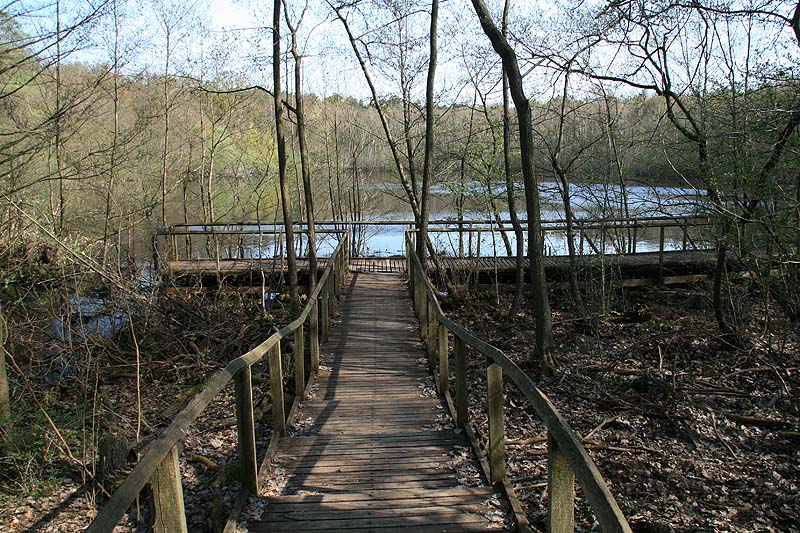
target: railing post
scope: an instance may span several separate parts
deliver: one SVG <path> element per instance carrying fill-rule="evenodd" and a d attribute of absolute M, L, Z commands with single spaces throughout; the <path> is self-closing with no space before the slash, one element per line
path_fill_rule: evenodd
<path fill-rule="evenodd" d="M 334 291 L 332 286 L 335 286 L 335 278 L 329 277 L 327 281 L 328 299 L 328 323 L 334 316 L 334 302 L 335 304 Z"/>
<path fill-rule="evenodd" d="M 338 260 L 339 262 L 338 256 L 333 256 L 332 261 L 333 265 L 331 269 L 329 279 L 331 280 L 332 288 L 332 294 L 335 300 L 339 297 L 339 285 L 337 277 L 338 277 L 339 267 Z"/>
<path fill-rule="evenodd" d="M 251 369 L 249 365 L 237 374 L 234 379 L 238 441 L 238 450 L 241 469 L 245 486 L 251 494 L 258 494 L 257 463 L 251 377 Z"/>
<path fill-rule="evenodd" d="M 284 410 L 283 380 L 280 342 L 278 341 L 269 353 L 269 366 L 272 404 L 273 418 L 273 427 L 275 434 L 282 436 L 286 436 L 286 422 Z"/>
<path fill-rule="evenodd" d="M 659 282 L 663 284 L 664 276 L 664 258 L 665 236 L 665 227 L 663 224 L 660 226 L 659 239 L 659 268 L 658 272 Z"/>
<path fill-rule="evenodd" d="M 634 255 L 637 251 L 638 231 L 638 226 L 636 222 L 634 222 L 633 225 L 633 231 L 632 248 L 632 252 Z"/>
<path fill-rule="evenodd" d="M 301 324 L 294 332 L 294 347 L 295 369 L 295 396 L 304 400 L 305 378 L 304 344 L 304 334 L 303 325 Z"/>
<path fill-rule="evenodd" d="M 436 347 L 438 340 L 437 327 L 438 329 L 438 323 L 435 312 L 432 298 L 429 298 L 427 303 L 428 307 L 428 330 L 427 335 L 429 360 L 432 366 L 435 362 L 433 358 L 436 352 Z"/>
<path fill-rule="evenodd" d="M 412 274 L 411 263 L 410 242 L 407 237 L 405 241 L 406 259 L 406 270 L 408 274 L 408 278 L 411 285 L 412 290 L 414 286 L 414 277 Z"/>
<path fill-rule="evenodd" d="M 429 307 L 427 299 L 427 295 L 424 287 L 420 287 L 420 312 L 421 316 L 420 321 L 421 328 L 420 329 L 421 338 L 426 341 L 429 328 L 428 321 L 430 320 L 429 311 Z M 421 281 L 419 285 L 422 285 Z M 426 346 L 427 349 L 427 343 Z"/>
<path fill-rule="evenodd" d="M 541 236 L 540 234 L 541 241 L 541 245 L 542 255 L 546 255 L 546 250 L 545 231 L 544 227 L 541 231 Z"/>
<path fill-rule="evenodd" d="M 181 483 L 177 446 L 173 446 L 156 470 L 151 480 L 154 514 L 153 533 L 188 533 L 185 514 L 184 501 Z"/>
<path fill-rule="evenodd" d="M 319 305 L 321 326 L 321 338 L 324 343 L 328 340 L 329 328 L 329 319 L 328 314 L 329 310 L 329 306 L 328 302 L 329 298 L 327 290 L 327 281 L 322 285 L 321 296 L 321 301 Z"/>
<path fill-rule="evenodd" d="M 491 477 L 491 483 L 499 482 L 505 480 L 505 451 L 503 397 L 503 375 L 502 368 L 494 362 L 487 367 L 487 388 L 489 435 L 489 448 L 488 452 Z"/>
<path fill-rule="evenodd" d="M 177 235 L 173 233 L 172 246 L 173 246 L 175 262 L 179 260 L 179 252 Z"/>
<path fill-rule="evenodd" d="M 548 449 L 548 531 L 552 533 L 572 533 L 574 529 L 574 474 L 565 457 L 552 436 L 549 432 L 547 439 Z"/>
<path fill-rule="evenodd" d="M 438 344 L 439 366 L 439 382 L 440 392 L 443 396 L 449 389 L 449 366 L 448 359 L 449 355 L 448 336 L 448 330 L 446 326 L 440 323 L 439 326 Z"/>
<path fill-rule="evenodd" d="M 345 261 L 346 271 L 349 272 L 350 262 L 351 257 L 350 256 L 350 250 L 351 240 L 349 232 L 346 236 L 346 240 L 347 240 L 345 248 L 344 246 Z"/>
<path fill-rule="evenodd" d="M 468 387 L 467 376 L 466 353 L 466 347 L 464 341 L 454 334 L 454 336 L 456 395 L 455 401 L 456 407 L 456 421 L 459 426 L 466 427 L 468 420 Z"/>
<path fill-rule="evenodd" d="M 339 286 L 339 292 L 340 298 L 345 286 L 346 271 L 345 268 L 345 258 L 343 250 L 338 256 L 338 276 L 337 278 Z"/>
<path fill-rule="evenodd" d="M 425 298 L 424 287 L 423 282 L 418 274 L 414 274 L 416 275 L 415 287 L 416 292 L 415 295 L 415 301 L 417 313 L 418 318 L 421 324 L 423 323 L 423 318 L 426 313 L 425 302 Z M 424 331 L 421 336 L 424 338 Z"/>
<path fill-rule="evenodd" d="M 319 307 L 317 302 L 315 301 L 312 306 L 309 316 L 310 354 L 311 366 L 311 373 L 316 376 L 319 371 L 320 350 L 319 339 Z"/>
<path fill-rule="evenodd" d="M 683 251 L 687 251 L 688 231 L 688 217 L 686 217 L 685 219 L 684 217 L 683 232 L 683 238 L 682 247 Z"/>

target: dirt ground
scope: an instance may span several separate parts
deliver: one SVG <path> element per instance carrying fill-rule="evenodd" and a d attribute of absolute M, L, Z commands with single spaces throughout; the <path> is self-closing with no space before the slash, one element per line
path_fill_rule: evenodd
<path fill-rule="evenodd" d="M 627 291 L 616 308 L 589 321 L 577 320 L 566 301 L 567 293 L 553 294 L 555 354 L 560 366 L 554 375 L 535 379 L 570 424 L 578 432 L 636 532 L 748 531 L 800 531 L 800 374 L 800 330 L 782 319 L 779 311 L 753 300 L 741 306 L 750 309 L 743 348 L 734 350 L 720 341 L 710 307 L 708 287 L 696 285 L 670 288 L 645 288 Z M 508 472 L 533 526 L 546 530 L 546 448 L 544 427 L 511 383 L 506 382 Z M 534 377 L 539 366 L 529 361 L 534 319 L 525 305 L 516 317 L 507 317 L 511 296 L 508 288 L 502 288 L 498 305 L 494 289 L 466 298 L 447 297 L 442 305 L 447 315 L 501 349 Z M 485 363 L 472 356 L 469 369 L 475 399 L 471 406 L 472 421 L 485 433 Z M 578 528 L 582 531 L 596 530 L 597 525 L 578 489 Z"/>
<path fill-rule="evenodd" d="M 240 300 L 238 296 L 225 300 L 193 297 L 164 300 L 154 312 L 136 319 L 142 371 L 140 384 L 142 412 L 138 446 L 135 439 L 137 424 L 137 391 L 130 334 L 124 331 L 94 348 L 104 354 L 90 392 L 97 393 L 87 403 L 85 380 L 79 372 L 53 383 L 31 381 L 30 385 L 70 446 L 75 461 L 67 459 L 64 447 L 50 427 L 40 426 L 28 436 L 26 455 L 22 455 L 20 442 L 9 448 L 11 457 L 3 458 L 18 468 L 23 459 L 30 463 L 30 470 L 12 476 L 0 475 L 0 531 L 11 533 L 27 531 L 66 532 L 82 531 L 91 522 L 104 499 L 103 491 L 91 482 L 81 465 L 95 475 L 102 469 L 94 458 L 104 444 L 103 435 L 114 434 L 133 450 L 114 473 L 101 483 L 110 494 L 133 468 L 138 451 L 143 450 L 215 373 L 229 361 L 259 343 L 286 320 L 285 309 L 278 304 L 266 315 L 252 299 Z M 240 490 L 233 385 L 223 390 L 190 428 L 180 445 L 180 466 L 189 531 L 220 531 Z M 269 381 L 265 363 L 253 366 L 254 400 L 257 446 L 262 454 L 271 436 L 271 411 L 268 396 Z M 151 518 L 147 493 L 114 531 L 124 532 L 146 531 Z M 40 413 L 33 402 L 30 412 L 18 413 L 17 423 L 41 424 Z M 31 390 L 21 394 L 16 403 L 31 402 Z M 71 413 L 74 417 L 61 420 L 62 413 Z M 92 419 L 102 430 L 92 427 Z"/>
<path fill-rule="evenodd" d="M 580 436 L 636 532 L 749 531 L 800 531 L 800 393 L 800 330 L 783 319 L 779 311 L 753 300 L 739 303 L 748 310 L 745 348 L 731 349 L 720 341 L 709 305 L 708 287 L 694 286 L 629 290 L 604 313 L 588 321 L 576 319 L 563 292 L 553 294 L 557 368 L 555 375 L 534 378 Z M 203 338 L 190 332 L 209 331 L 203 323 L 217 321 L 219 309 L 202 317 L 169 325 L 174 334 L 142 342 L 143 355 L 164 351 L 158 364 L 151 362 L 142 376 L 143 408 L 142 444 L 166 423 L 185 398 L 180 394 L 201 383 L 232 354 L 248 347 L 281 318 L 266 317 L 248 331 L 218 330 Z M 211 531 L 227 513 L 238 489 L 232 390 L 224 391 L 193 427 L 183 443 L 181 466 L 190 531 Z M 41 478 L 35 490 L 6 483 L 0 499 L 0 531 L 72 532 L 85 528 L 95 513 L 95 497 L 83 490 L 81 468 L 66 459 L 56 438 L 49 433 L 28 475 Z M 546 530 L 546 430 L 510 383 L 506 383 L 508 472 L 534 528 Z M 493 289 L 464 298 L 443 298 L 444 312 L 517 361 L 533 377 L 539 366 L 529 360 L 534 319 L 525 305 L 515 317 L 508 318 L 509 288 L 501 289 L 499 305 Z M 136 427 L 136 389 L 130 365 L 120 364 L 104 372 L 97 409 L 104 424 L 128 434 Z M 486 434 L 484 361 L 472 355 L 469 369 L 473 394 L 471 421 Z M 45 407 L 55 412 L 82 400 L 68 386 L 44 390 Z M 597 526 L 578 488 L 578 531 L 597 531 Z M 263 450 L 270 435 L 268 408 L 256 391 L 256 409 L 265 422 L 257 431 Z M 142 502 L 138 525 L 134 512 L 118 531 L 142 531 L 148 519 L 147 504 Z M 87 450 L 76 444 L 71 451 L 77 458 L 86 457 Z M 162 343 L 165 338 L 183 339 L 175 345 Z M 80 432 L 66 438 L 81 443 Z"/>

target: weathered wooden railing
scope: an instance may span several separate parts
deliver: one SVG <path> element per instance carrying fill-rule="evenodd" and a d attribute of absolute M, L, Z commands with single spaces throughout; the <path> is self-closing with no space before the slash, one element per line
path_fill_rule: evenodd
<path fill-rule="evenodd" d="M 247 249 L 258 246 L 259 255 L 254 258 L 268 258 L 262 254 L 272 247 L 274 256 L 284 256 L 285 231 L 282 227 L 276 228 L 271 227 L 265 228 L 256 226 L 250 227 L 235 225 L 218 225 L 200 226 L 181 225 L 162 228 L 154 232 L 152 246 L 158 267 L 165 261 L 174 261 L 200 259 L 221 260 L 247 258 Z M 296 252 L 302 252 L 303 244 L 307 242 L 308 230 L 295 229 Z M 316 233 L 322 236 L 339 235 L 345 231 L 339 230 L 318 229 Z"/>
<path fill-rule="evenodd" d="M 667 232 L 678 234 L 672 238 L 672 249 L 678 251 L 696 250 L 704 247 L 702 232 L 706 231 L 713 223 L 706 218 L 688 217 L 655 217 L 624 219 L 584 219 L 578 218 L 573 221 L 573 233 L 576 240 L 577 254 L 584 255 L 617 253 L 624 254 L 633 254 L 643 252 L 657 252 L 663 255 L 668 245 Z M 502 221 L 502 228 L 494 221 L 465 221 L 456 224 L 442 225 L 432 225 L 429 229 L 429 235 L 444 234 L 458 234 L 460 245 L 466 240 L 466 255 L 480 257 L 482 248 L 482 239 L 484 234 L 511 233 L 515 231 L 508 221 Z M 548 235 L 558 235 L 560 239 L 565 237 L 567 226 L 565 220 L 542 220 L 541 225 L 541 239 L 544 255 L 555 255 L 552 248 L 547 246 Z M 658 242 L 658 248 L 653 249 L 652 245 L 644 249 L 644 243 Z M 526 234 L 528 229 L 526 224 L 522 229 Z M 502 244 L 497 244 L 498 249 L 502 248 Z"/>
<path fill-rule="evenodd" d="M 221 391 L 233 380 L 235 391 L 235 409 L 237 421 L 237 443 L 243 483 L 243 494 L 257 492 L 260 479 L 256 448 L 251 367 L 267 356 L 273 417 L 273 441 L 286 435 L 281 347 L 281 340 L 293 335 L 296 402 L 301 398 L 306 387 L 304 328 L 307 324 L 309 334 L 310 364 L 309 380 L 318 373 L 320 342 L 327 340 L 334 299 L 343 288 L 348 266 L 348 235 L 344 233 L 341 240 L 303 310 L 295 320 L 272 335 L 255 348 L 229 362 L 224 369 L 218 371 L 175 417 L 173 421 L 147 449 L 133 470 L 100 511 L 87 530 L 92 533 L 111 532 L 147 484 L 151 484 L 154 502 L 154 532 L 159 533 L 181 533 L 187 530 L 178 457 L 178 445 L 187 430 Z"/>
<path fill-rule="evenodd" d="M 630 254 L 645 251 L 657 251 L 662 254 L 669 248 L 683 251 L 706 248 L 708 229 L 713 223 L 709 218 L 693 216 L 663 216 L 657 217 L 592 219 L 576 218 L 572 224 L 579 255 L 608 253 Z M 154 234 L 154 248 L 158 256 L 169 260 L 192 259 L 192 251 L 202 249 L 203 244 L 209 244 L 209 258 L 242 258 L 247 244 L 252 245 L 260 239 L 271 239 L 260 244 L 262 251 L 272 246 L 279 257 L 284 249 L 282 225 L 253 222 L 241 222 L 233 224 L 178 224 L 163 228 Z M 458 234 L 460 246 L 467 242 L 467 255 L 481 255 L 481 241 L 484 235 L 496 232 L 509 233 L 514 231 L 509 220 L 502 221 L 473 219 L 469 220 L 438 219 L 429 221 L 430 234 Z M 327 221 L 323 220 L 315 223 L 316 233 L 322 236 L 332 233 L 340 233 L 354 227 L 391 228 L 401 226 L 408 228 L 415 226 L 413 220 Z M 563 240 L 567 229 L 566 221 L 562 219 L 541 220 L 543 254 L 557 255 L 547 244 L 549 236 L 557 235 L 559 240 Z M 296 222 L 297 248 L 302 249 L 308 233 L 303 222 Z M 205 239 L 206 243 L 192 244 L 198 238 Z M 521 224 L 528 224 L 523 218 Z"/>
<path fill-rule="evenodd" d="M 548 430 L 548 527 L 551 532 L 574 532 L 574 483 L 577 478 L 603 532 L 631 532 L 630 527 L 604 480 L 578 437 L 550 401 L 524 372 L 500 350 L 477 338 L 459 324 L 448 319 L 441 310 L 436 291 L 422 269 L 409 235 L 406 237 L 406 248 L 410 287 L 430 361 L 436 362 L 438 373 L 437 387 L 453 408 L 456 424 L 471 431 L 468 414 L 467 346 L 486 358 L 487 365 L 488 461 L 490 482 L 503 483 L 507 492 L 514 492 L 506 478 L 503 396 L 503 375 L 511 380 L 530 403 Z M 455 401 L 450 394 L 449 363 L 449 337 L 452 333 L 454 343 Z"/>

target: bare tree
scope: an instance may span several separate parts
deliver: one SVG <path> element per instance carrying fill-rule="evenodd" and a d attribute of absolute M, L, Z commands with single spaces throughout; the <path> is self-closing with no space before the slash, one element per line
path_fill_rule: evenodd
<path fill-rule="evenodd" d="M 287 260 L 289 275 L 290 298 L 294 312 L 299 311 L 298 279 L 294 243 L 294 236 L 290 196 L 286 168 L 287 162 L 281 82 L 281 57 L 280 46 L 281 0 L 273 0 L 273 24 L 272 28 L 273 52 L 273 91 L 276 137 L 278 156 L 278 169 L 282 212 L 284 225 Z"/>
<path fill-rule="evenodd" d="M 472 0 L 473 6 L 483 29 L 503 63 L 503 67 L 508 77 L 509 88 L 516 108 L 519 124 L 521 156 L 526 204 L 528 216 L 528 256 L 530 265 L 532 298 L 536 325 L 536 354 L 544 368 L 554 367 L 555 363 L 550 352 L 553 340 L 552 329 L 552 320 L 544 268 L 541 232 L 541 212 L 537 179 L 534 170 L 533 153 L 532 121 L 530 104 L 524 92 L 522 77 L 515 52 L 501 32 L 496 27 L 483 0 Z"/>
<path fill-rule="evenodd" d="M 10 425 L 11 421 L 11 412 L 10 391 L 6 367 L 6 354 L 5 345 L 8 329 L 2 309 L 0 309 L 0 422 L 4 425 Z"/>
<path fill-rule="evenodd" d="M 430 46 L 426 87 L 425 144 L 425 149 L 420 207 L 420 216 L 416 246 L 416 251 L 424 271 L 427 267 L 427 258 L 426 247 L 428 240 L 428 228 L 430 187 L 432 178 L 434 135 L 434 89 L 437 55 L 437 32 L 439 0 L 432 0 L 431 8 L 429 42 Z"/>
<path fill-rule="evenodd" d="M 315 219 L 315 213 L 313 191 L 311 183 L 311 175 L 308 144 L 306 132 L 306 120 L 303 93 L 302 76 L 302 61 L 303 57 L 299 50 L 298 43 L 298 30 L 302 22 L 308 6 L 307 1 L 296 23 L 292 24 L 289 16 L 287 2 L 284 0 L 284 5 L 286 22 L 291 34 L 291 52 L 294 62 L 295 102 L 295 114 L 297 122 L 297 133 L 300 153 L 301 167 L 308 233 L 309 281 L 309 294 L 316 284 L 317 274 L 317 269 Z"/>
<path fill-rule="evenodd" d="M 503 65 L 502 81 L 503 103 L 503 151 L 504 173 L 509 214 L 515 236 L 515 287 L 514 295 L 508 316 L 516 315 L 522 297 L 524 282 L 524 243 L 523 228 L 516 209 L 515 182 L 511 168 L 511 125 L 508 76 Z M 510 0 L 505 0 L 503 10 L 501 25 L 501 33 L 506 39 L 508 34 L 508 17 L 510 9 Z"/>
<path fill-rule="evenodd" d="M 162 226 L 166 226 L 167 220 L 167 197 L 169 186 L 169 149 L 171 130 L 170 115 L 173 104 L 171 85 L 173 81 L 171 74 L 173 55 L 178 44 L 187 36 L 184 27 L 197 2 L 193 0 L 188 4 L 179 4 L 171 0 L 158 0 L 156 7 L 156 17 L 163 33 L 164 41 L 164 57 L 162 87 L 162 108 L 163 118 L 162 143 L 162 160 L 160 180 L 161 198 L 161 215 L 160 219 Z"/>

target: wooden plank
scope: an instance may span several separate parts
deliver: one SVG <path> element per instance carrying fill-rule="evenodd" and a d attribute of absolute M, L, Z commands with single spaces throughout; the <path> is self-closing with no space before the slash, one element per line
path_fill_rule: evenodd
<path fill-rule="evenodd" d="M 438 502 L 426 505 L 422 501 L 420 506 L 417 501 L 411 501 L 401 508 L 373 506 L 357 508 L 340 508 L 336 506 L 324 509 L 310 509 L 308 505 L 293 510 L 268 508 L 261 520 L 273 520 L 277 523 L 292 520 L 319 520 L 330 521 L 330 525 L 334 526 L 344 520 L 361 520 L 378 518 L 415 517 L 425 516 L 431 519 L 436 518 L 438 523 L 447 522 L 453 518 L 476 514 L 481 514 L 488 510 L 485 506 L 478 504 L 473 504 L 456 501 L 449 501 L 445 506 Z"/>
<path fill-rule="evenodd" d="M 438 369 L 439 373 L 439 388 L 440 394 L 444 394 L 449 388 L 449 360 L 448 362 L 449 353 L 448 338 L 449 332 L 445 326 L 440 326 L 438 334 L 438 346 L 437 350 L 439 359 Z"/>
<path fill-rule="evenodd" d="M 492 363 L 487 368 L 487 406 L 489 426 L 489 462 L 492 482 L 501 482 L 505 477 L 505 443 L 504 420 L 503 373 L 499 365 Z"/>
<path fill-rule="evenodd" d="M 280 462 L 274 462 L 292 470 L 299 468 L 358 467 L 381 468 L 385 466 L 395 469 L 408 465 L 412 467 L 420 465 L 442 465 L 448 461 L 449 453 L 445 450 L 431 451 L 427 450 L 423 453 L 410 454 L 403 452 L 396 454 L 382 452 L 365 455 L 360 454 L 347 456 L 335 455 L 316 455 L 312 456 L 302 455 L 293 459 L 284 457 L 280 458 Z"/>
<path fill-rule="evenodd" d="M 363 435 L 327 436 L 323 435 L 315 436 L 298 435 L 293 437 L 286 443 L 303 444 L 322 444 L 330 446 L 338 446 L 351 447 L 355 445 L 361 445 L 376 446 L 396 444 L 413 445 L 418 445 L 422 443 L 456 443 L 464 441 L 450 430 L 434 431 L 427 433 L 422 439 L 417 433 L 400 433 L 388 435 Z"/>
<path fill-rule="evenodd" d="M 487 524 L 487 518 L 481 513 L 460 513 L 456 512 L 437 515 L 424 512 L 420 514 L 410 514 L 406 516 L 353 519 L 345 518 L 341 520 L 331 519 L 316 521 L 303 521 L 300 527 L 305 530 L 324 530 L 328 529 L 341 530 L 357 529 L 362 530 L 366 528 L 400 526 L 411 526 L 440 525 L 445 524 L 455 526 L 462 524 L 473 523 Z M 281 530 L 290 526 L 299 526 L 297 521 L 288 520 L 284 521 L 272 521 L 268 523 L 270 529 L 262 529 L 263 525 L 250 528 L 252 532 Z"/>
<path fill-rule="evenodd" d="M 383 499 L 375 498 L 374 495 L 359 500 L 343 501 L 329 501 L 323 500 L 324 496 L 310 498 L 303 495 L 305 499 L 294 503 L 287 502 L 284 497 L 275 501 L 268 501 L 266 514 L 289 513 L 305 513 L 318 519 L 321 513 L 367 509 L 382 510 L 410 508 L 441 507 L 467 508 L 473 510 L 486 510 L 488 498 L 482 497 L 472 497 L 458 496 L 446 497 L 442 496 L 432 497 L 411 497 L 403 499 Z"/>
<path fill-rule="evenodd" d="M 466 357 L 466 349 L 464 341 L 460 338 L 456 336 L 454 339 L 456 390 L 456 397 L 455 401 L 456 409 L 456 421 L 459 426 L 463 427 L 468 424 L 468 389 Z"/>
<path fill-rule="evenodd" d="M 480 487 L 456 486 L 439 490 L 433 496 L 430 491 L 410 488 L 397 489 L 390 492 L 385 490 L 328 493 L 322 494 L 309 494 L 270 496 L 262 498 L 271 505 L 292 504 L 313 501 L 334 503 L 338 502 L 369 501 L 396 501 L 401 502 L 407 499 L 416 499 L 432 497 L 439 498 L 452 498 L 469 500 L 474 498 L 485 499 L 496 497 L 489 487 Z"/>
<path fill-rule="evenodd" d="M 304 329 L 301 327 L 294 331 L 294 352 L 295 374 L 295 393 L 302 398 L 305 388 L 305 363 L 304 340 Z"/>
<path fill-rule="evenodd" d="M 177 447 L 173 447 L 154 473 L 151 484 L 153 493 L 153 504 L 154 514 L 153 533 L 188 533 L 184 507 L 184 501 L 180 473 Z"/>
<path fill-rule="evenodd" d="M 548 432 L 548 532 L 553 533 L 572 533 L 574 529 L 574 502 L 575 496 L 574 483 L 575 477 L 565 456 L 559 449 L 555 440 Z"/>
<path fill-rule="evenodd" d="M 270 351 L 269 356 L 270 389 L 271 393 L 273 419 L 273 430 L 280 436 L 286 435 L 286 421 L 284 408 L 283 379 L 281 353 L 280 343 L 276 343 Z"/>
<path fill-rule="evenodd" d="M 329 307 L 328 303 L 329 295 L 327 288 L 327 284 L 325 284 L 321 293 L 322 298 L 318 306 L 320 314 L 319 320 L 321 327 L 321 342 L 327 342 L 329 337 Z"/>
<path fill-rule="evenodd" d="M 316 476 L 311 479 L 296 479 L 290 478 L 286 483 L 287 490 L 317 490 L 326 491 L 333 490 L 340 491 L 344 490 L 349 491 L 382 489 L 419 488 L 436 489 L 446 487 L 451 488 L 459 485 L 458 481 L 453 476 L 404 476 L 392 478 L 359 478 L 354 476 L 326 477 Z"/>
<path fill-rule="evenodd" d="M 248 366 L 239 373 L 234 379 L 235 391 L 237 427 L 239 459 L 244 485 L 251 494 L 258 494 L 258 477 L 257 472 L 258 468 L 256 450 L 251 374 L 251 368 Z"/>
<path fill-rule="evenodd" d="M 441 533 L 449 531 L 457 531 L 465 533 L 473 532 L 494 531 L 502 531 L 507 530 L 501 526 L 487 526 L 486 524 L 476 523 L 474 524 L 459 524 L 456 528 L 439 525 L 422 525 L 404 526 L 370 527 L 358 529 L 359 533 L 381 533 L 398 532 L 421 533 Z M 305 533 L 319 530 L 313 530 L 299 529 L 296 527 L 285 530 L 294 533 Z"/>
<path fill-rule="evenodd" d="M 292 474 L 301 473 L 325 474 L 330 473 L 366 473 L 378 475 L 395 475 L 397 471 L 406 472 L 416 475 L 425 472 L 439 475 L 443 470 L 443 462 L 423 462 L 416 458 L 412 461 L 392 461 L 380 462 L 376 461 L 353 464 L 349 462 L 336 465 L 321 465 L 310 463 L 291 463 L 291 470 Z"/>
<path fill-rule="evenodd" d="M 332 461 L 339 460 L 344 462 L 353 457 L 367 457 L 374 458 L 379 456 L 384 458 L 401 457 L 433 457 L 445 455 L 451 453 L 453 448 L 456 444 L 438 446 L 400 447 L 391 448 L 387 447 L 361 448 L 350 450 L 343 448 L 338 449 L 321 447 L 307 448 L 278 448 L 282 458 L 300 457 L 312 459 L 324 457 Z"/>
<path fill-rule="evenodd" d="M 311 371 L 312 375 L 319 375 L 320 357 L 320 339 L 318 304 L 314 301 L 309 317 L 310 354 L 311 358 Z"/>

